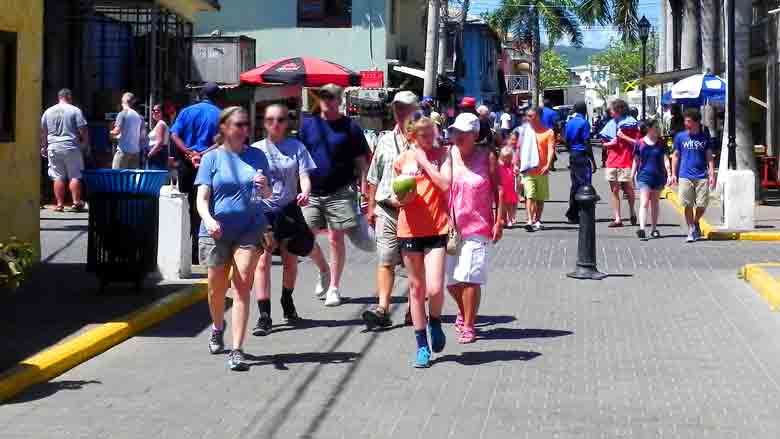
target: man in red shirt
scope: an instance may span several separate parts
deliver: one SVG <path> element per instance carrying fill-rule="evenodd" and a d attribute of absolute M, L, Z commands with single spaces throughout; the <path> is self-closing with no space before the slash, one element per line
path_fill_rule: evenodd
<path fill-rule="evenodd" d="M 613 119 L 606 125 L 601 134 L 607 153 L 605 176 L 610 185 L 612 195 L 611 197 L 614 216 L 614 221 L 610 223 L 608 227 L 622 227 L 620 196 L 621 188 L 629 204 L 631 225 L 636 225 L 637 221 L 635 210 L 635 195 L 631 173 L 634 151 L 634 145 L 616 135 L 620 130 L 628 137 L 637 139 L 641 137 L 637 120 L 627 114 L 628 107 L 625 101 L 619 99 L 612 102 L 611 109 Z"/>

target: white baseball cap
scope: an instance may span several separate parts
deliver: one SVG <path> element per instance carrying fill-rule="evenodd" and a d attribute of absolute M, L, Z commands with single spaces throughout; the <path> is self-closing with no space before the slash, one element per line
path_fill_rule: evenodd
<path fill-rule="evenodd" d="M 454 129 L 463 132 L 479 132 L 480 126 L 479 118 L 475 115 L 471 113 L 460 113 L 456 118 L 453 124 L 449 126 L 450 129 Z"/>
<path fill-rule="evenodd" d="M 398 103 L 406 105 L 418 105 L 419 101 L 418 97 L 414 93 L 410 91 L 399 91 L 394 95 L 393 104 Z"/>

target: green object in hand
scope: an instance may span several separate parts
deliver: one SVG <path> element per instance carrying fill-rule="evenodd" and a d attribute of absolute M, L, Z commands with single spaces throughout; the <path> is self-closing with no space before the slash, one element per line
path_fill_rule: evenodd
<path fill-rule="evenodd" d="M 397 197 L 400 199 L 404 197 L 409 193 L 416 190 L 416 180 L 415 176 L 402 175 L 396 177 L 393 181 L 392 188 Z"/>

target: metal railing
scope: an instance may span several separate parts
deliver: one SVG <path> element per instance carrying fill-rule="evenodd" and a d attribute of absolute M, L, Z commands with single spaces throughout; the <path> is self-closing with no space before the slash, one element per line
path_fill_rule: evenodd
<path fill-rule="evenodd" d="M 507 92 L 510 94 L 514 94 L 528 92 L 530 91 L 530 75 L 505 75 Z"/>

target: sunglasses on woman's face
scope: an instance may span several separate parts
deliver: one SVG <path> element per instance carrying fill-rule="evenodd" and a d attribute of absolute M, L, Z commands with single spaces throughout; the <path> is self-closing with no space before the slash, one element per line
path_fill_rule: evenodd
<path fill-rule="evenodd" d="M 282 124 L 287 122 L 287 118 L 281 117 L 277 118 L 270 117 L 266 118 L 265 117 L 265 122 L 270 124 L 277 123 Z"/>

